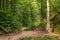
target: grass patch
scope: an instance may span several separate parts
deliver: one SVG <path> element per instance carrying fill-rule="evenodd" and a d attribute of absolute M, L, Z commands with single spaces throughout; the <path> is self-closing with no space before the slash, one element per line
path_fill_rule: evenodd
<path fill-rule="evenodd" d="M 51 36 L 45 36 L 43 37 L 37 37 L 33 38 L 31 37 L 19 38 L 19 40 L 58 40 L 57 37 Z"/>

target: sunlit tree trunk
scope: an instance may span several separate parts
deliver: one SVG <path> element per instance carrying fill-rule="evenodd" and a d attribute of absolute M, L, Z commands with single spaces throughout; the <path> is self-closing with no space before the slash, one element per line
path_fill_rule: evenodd
<path fill-rule="evenodd" d="M 50 13 L 50 8 L 49 10 L 50 6 L 49 8 L 50 4 L 50 2 L 49 4 L 50 0 L 47 0 L 47 31 L 50 32 L 51 32 L 50 27 L 50 17 L 49 19 L 50 15 L 49 16 Z"/>

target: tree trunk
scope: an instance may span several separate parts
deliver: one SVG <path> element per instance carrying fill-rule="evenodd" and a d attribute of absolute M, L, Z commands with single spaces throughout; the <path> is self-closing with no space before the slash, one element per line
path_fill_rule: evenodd
<path fill-rule="evenodd" d="M 49 6 L 50 3 L 49 2 L 51 1 L 47 0 L 47 25 L 46 30 L 49 32 L 51 32 L 50 27 L 50 17 L 49 19 L 50 15 L 49 17 L 50 11 L 49 13 L 50 9 L 49 8 L 50 4 Z"/>

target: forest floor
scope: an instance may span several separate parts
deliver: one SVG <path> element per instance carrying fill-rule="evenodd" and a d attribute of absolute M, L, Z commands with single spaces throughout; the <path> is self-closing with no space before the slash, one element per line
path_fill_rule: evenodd
<path fill-rule="evenodd" d="M 53 34 L 51 33 L 49 33 L 45 31 L 17 31 L 19 32 L 9 33 L 11 34 L 0 35 L 0 40 L 18 40 L 19 38 L 26 37 L 35 37 L 48 36 L 53 36 Z M 60 37 L 59 36 L 59 38 L 60 38 Z"/>

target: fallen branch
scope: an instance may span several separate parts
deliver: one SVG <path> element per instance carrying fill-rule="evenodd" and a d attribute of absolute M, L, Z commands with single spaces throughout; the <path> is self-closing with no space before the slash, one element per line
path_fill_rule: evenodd
<path fill-rule="evenodd" d="M 9 31 L 0 25 L 0 29 L 1 27 L 4 31 L 8 32 Z"/>

